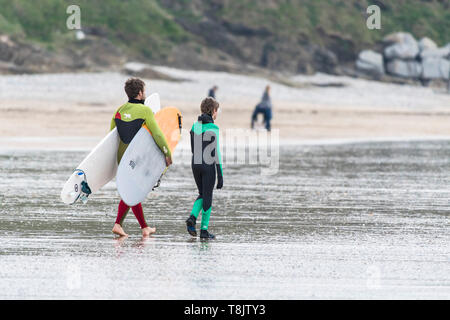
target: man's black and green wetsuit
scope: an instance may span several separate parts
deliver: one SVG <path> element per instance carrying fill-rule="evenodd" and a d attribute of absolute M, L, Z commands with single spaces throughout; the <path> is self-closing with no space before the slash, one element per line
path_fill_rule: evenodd
<path fill-rule="evenodd" d="M 199 195 L 194 204 L 191 215 L 197 218 L 201 210 L 202 212 L 201 230 L 207 230 L 208 228 L 211 210 L 213 191 L 216 179 L 216 172 L 218 179 L 217 187 L 220 189 L 223 184 L 223 175 L 219 141 L 219 128 L 214 122 L 211 116 L 207 114 L 202 114 L 198 119 L 198 121 L 194 123 L 190 132 L 191 138 L 192 164 L 191 164 L 194 177 L 198 189 Z"/>
<path fill-rule="evenodd" d="M 155 119 L 151 108 L 145 106 L 143 100 L 130 99 L 129 102 L 118 108 L 111 122 L 110 131 L 117 127 L 118 132 L 120 139 L 117 159 L 119 163 L 126 149 L 144 123 L 150 131 L 154 140 L 166 157 L 171 157 L 171 152 L 166 139 Z"/>

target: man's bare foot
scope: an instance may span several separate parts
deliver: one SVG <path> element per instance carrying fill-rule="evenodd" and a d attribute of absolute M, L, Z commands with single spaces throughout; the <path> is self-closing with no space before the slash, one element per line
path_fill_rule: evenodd
<path fill-rule="evenodd" d="M 120 224 L 115 224 L 112 230 L 113 233 L 118 235 L 121 236 L 128 236 L 124 231 Z"/>
<path fill-rule="evenodd" d="M 147 237 L 152 234 L 156 232 L 156 228 L 147 227 L 142 229 L 142 233 L 143 237 Z"/>

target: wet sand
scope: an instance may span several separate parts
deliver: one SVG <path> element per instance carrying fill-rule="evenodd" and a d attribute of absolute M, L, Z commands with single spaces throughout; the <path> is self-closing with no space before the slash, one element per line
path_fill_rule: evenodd
<path fill-rule="evenodd" d="M 115 218 L 118 196 L 114 181 L 108 184 L 85 205 L 66 206 L 59 201 L 59 191 L 72 170 L 86 155 L 86 151 L 0 151 L 0 277 L 0 299 L 80 299 L 342 299 L 448 299 L 450 295 L 450 237 L 449 228 L 450 202 L 450 141 L 410 141 L 291 146 L 281 148 L 279 172 L 272 176 L 261 176 L 259 165 L 247 166 L 225 163 L 225 188 L 215 193 L 210 229 L 217 237 L 216 241 L 202 242 L 187 235 L 184 222 L 196 197 L 196 190 L 187 161 L 177 158 L 160 187 L 143 204 L 147 222 L 158 230 L 150 239 L 142 240 L 137 222 L 132 214 L 126 218 L 124 228 L 131 236 L 124 240 L 115 239 L 111 232 Z"/>

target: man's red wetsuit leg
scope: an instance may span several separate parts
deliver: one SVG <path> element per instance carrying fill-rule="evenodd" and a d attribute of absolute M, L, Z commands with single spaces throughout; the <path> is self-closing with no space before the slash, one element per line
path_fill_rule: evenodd
<path fill-rule="evenodd" d="M 144 217 L 143 210 L 141 203 L 138 204 L 132 207 L 132 210 L 136 217 L 140 225 L 141 229 L 145 228 L 149 227 L 148 226 L 145 221 Z"/>
<path fill-rule="evenodd" d="M 122 225 L 122 223 L 130 207 L 123 202 L 123 200 L 121 200 L 118 207 L 118 213 L 117 215 L 116 222 L 114 223 Z"/>

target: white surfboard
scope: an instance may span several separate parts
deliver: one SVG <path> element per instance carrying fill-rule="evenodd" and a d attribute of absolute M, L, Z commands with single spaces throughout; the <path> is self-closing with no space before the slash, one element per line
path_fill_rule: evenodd
<path fill-rule="evenodd" d="M 125 152 L 120 163 L 116 180 L 118 191 L 123 201 L 129 206 L 133 206 L 143 201 L 147 195 L 157 183 L 162 173 L 166 169 L 165 157 L 150 134 L 145 128 L 141 128 L 135 136 Z"/>
<path fill-rule="evenodd" d="M 127 148 L 123 155 L 117 171 L 116 181 L 119 194 L 124 202 L 129 206 L 133 206 L 145 200 L 150 191 L 156 186 L 166 169 L 165 157 L 149 132 L 146 127 L 142 127 L 135 136 Z M 182 118 L 180 111 L 172 106 L 161 110 L 154 116 L 165 136 L 172 154 L 181 136 Z"/>
<path fill-rule="evenodd" d="M 67 204 L 74 204 L 80 197 L 85 202 L 89 193 L 83 191 L 84 188 L 86 191 L 85 182 L 92 193 L 94 193 L 115 177 L 117 170 L 117 154 L 119 142 L 119 136 L 116 128 L 113 129 L 88 155 L 80 164 L 66 182 L 61 192 L 61 200 Z"/>
<path fill-rule="evenodd" d="M 156 114 L 161 108 L 160 101 L 160 97 L 158 93 L 154 93 L 145 99 L 145 100 L 144 104 L 152 109 L 153 113 Z"/>
<path fill-rule="evenodd" d="M 65 184 L 61 192 L 61 200 L 67 204 L 73 204 L 80 198 L 85 204 L 89 195 L 96 192 L 116 176 L 117 168 L 117 154 L 119 142 L 119 136 L 116 127 L 93 149 L 74 171 Z M 157 111 L 160 109 L 160 98 L 158 93 L 154 93 L 145 100 L 145 105 Z"/>

